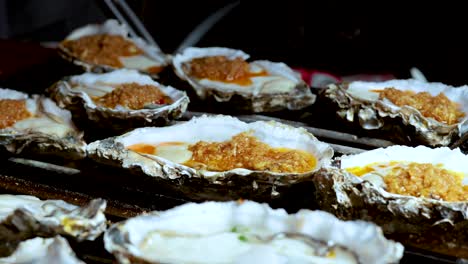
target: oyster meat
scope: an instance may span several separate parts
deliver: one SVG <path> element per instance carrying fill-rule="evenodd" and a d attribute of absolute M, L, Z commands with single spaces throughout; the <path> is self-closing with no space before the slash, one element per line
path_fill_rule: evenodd
<path fill-rule="evenodd" d="M 322 211 L 301 210 L 295 214 L 287 214 L 284 209 L 273 209 L 267 205 L 250 201 L 232 202 L 206 202 L 199 204 L 189 203 L 161 212 L 154 212 L 114 224 L 106 232 L 104 238 L 105 248 L 115 256 L 120 263 L 253 263 L 396 263 L 402 258 L 403 246 L 384 237 L 380 228 L 371 223 L 360 221 L 340 221 L 332 215 Z"/>
<path fill-rule="evenodd" d="M 338 108 L 337 114 L 348 121 L 353 122 L 357 119 L 361 127 L 368 130 L 383 129 L 389 129 L 393 133 L 397 132 L 401 141 L 405 144 L 409 143 L 436 146 L 447 146 L 463 136 L 468 130 L 468 107 L 466 103 L 468 99 L 468 86 L 454 87 L 440 83 L 429 83 L 411 79 L 409 80 L 394 80 L 382 82 L 367 82 L 357 81 L 346 84 L 330 85 L 324 94 L 334 102 Z"/>
<path fill-rule="evenodd" d="M 9 264 L 48 264 L 52 263 L 71 264 L 84 264 L 84 262 L 78 259 L 68 243 L 67 240 L 59 236 L 51 238 L 45 238 L 37 237 L 20 243 L 14 253 L 7 257 L 0 258 L 0 263 Z"/>
<path fill-rule="evenodd" d="M 177 191 L 194 199 L 232 199 L 254 197 L 274 197 L 279 195 L 277 187 L 285 187 L 311 179 L 315 171 L 330 161 L 333 154 L 332 148 L 327 144 L 319 141 L 304 129 L 291 127 L 274 121 L 264 122 L 245 123 L 229 116 L 219 115 L 215 116 L 204 116 L 166 127 L 149 127 L 136 129 L 123 135 L 93 142 L 88 147 L 88 155 L 94 160 L 124 168 L 128 171 L 151 177 L 158 181 L 165 182 Z"/>
<path fill-rule="evenodd" d="M 123 68 L 135 69 L 155 77 L 168 65 L 168 60 L 158 47 L 146 43 L 143 39 L 136 37 L 129 37 L 129 33 L 126 25 L 120 23 L 116 20 L 110 19 L 101 24 L 92 24 L 77 29 L 72 32 L 59 44 L 59 54 L 64 58 L 82 67 L 87 71 L 100 72 Z"/>
<path fill-rule="evenodd" d="M 465 165 L 468 161 L 468 156 L 463 154 L 459 149 L 450 149 L 446 147 L 434 148 L 423 146 L 414 147 L 404 146 L 393 146 L 385 148 L 377 149 L 355 155 L 343 156 L 339 158 L 340 168 L 328 167 L 318 172 L 315 179 L 317 200 L 319 208 L 330 212 L 344 219 L 361 219 L 374 222 L 382 227 L 384 232 L 392 238 L 405 244 L 449 255 L 467 258 L 468 240 L 464 231 L 468 226 L 468 170 Z"/>
<path fill-rule="evenodd" d="M 297 110 L 312 105 L 315 101 L 315 96 L 305 82 L 301 79 L 300 75 L 283 63 L 278 63 L 262 60 L 245 62 L 250 56 L 239 50 L 218 47 L 206 48 L 191 48 L 186 49 L 181 53 L 174 56 L 172 61 L 175 72 L 181 79 L 188 82 L 202 100 L 214 98 L 218 102 L 231 102 L 230 106 L 253 112 L 266 112 L 282 110 Z"/>
<path fill-rule="evenodd" d="M 48 91 L 53 99 L 61 106 L 71 110 L 75 114 L 79 116 L 84 109 L 88 119 L 101 126 L 112 127 L 116 129 L 150 125 L 165 124 L 174 119 L 180 118 L 186 110 L 189 100 L 186 94 L 170 86 L 165 86 L 154 81 L 148 76 L 141 74 L 134 70 L 122 69 L 102 74 L 88 73 L 68 77 L 50 87 Z"/>
<path fill-rule="evenodd" d="M 51 100 L 43 96 L 37 95 L 28 96 L 27 94 L 13 90 L 0 88 L 0 145 L 2 145 L 9 151 L 17 154 L 29 151 L 38 152 L 45 154 L 61 155 L 67 158 L 83 158 L 85 155 L 85 149 L 86 143 L 82 140 L 83 134 L 77 130 L 72 121 L 70 112 L 60 108 Z"/>

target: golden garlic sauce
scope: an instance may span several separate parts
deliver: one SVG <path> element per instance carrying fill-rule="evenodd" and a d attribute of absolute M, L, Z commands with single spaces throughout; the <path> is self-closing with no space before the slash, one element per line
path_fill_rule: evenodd
<path fill-rule="evenodd" d="M 169 104 L 173 102 L 173 100 L 162 92 L 162 91 L 155 86 L 149 85 L 142 85 L 135 83 L 125 83 L 117 86 L 112 92 L 108 93 L 101 97 L 93 98 L 96 104 L 110 108 L 114 108 L 118 105 L 120 105 L 130 109 L 135 110 L 144 108 L 148 104 Z"/>
<path fill-rule="evenodd" d="M 423 116 L 451 125 L 457 123 L 459 119 L 466 115 L 459 109 L 459 105 L 446 97 L 443 93 L 439 93 L 437 96 L 433 96 L 427 92 L 420 92 L 416 93 L 412 91 L 403 91 L 393 88 L 386 88 L 382 90 L 372 90 L 379 93 L 379 99 L 386 98 L 396 105 L 399 106 L 410 106 L 415 108 L 420 111 Z"/>
<path fill-rule="evenodd" d="M 222 142 L 213 142 L 213 143 L 201 141 L 189 146 L 189 149 L 192 153 L 192 158 L 184 164 L 191 167 L 213 171 L 225 171 L 237 168 L 243 168 L 253 170 L 262 170 L 280 173 L 301 173 L 309 171 L 315 168 L 317 162 L 314 156 L 304 151 L 285 148 L 273 148 L 257 139 L 248 132 L 243 132 L 235 136 L 230 140 Z"/>
<path fill-rule="evenodd" d="M 362 176 L 370 172 L 377 171 L 380 169 L 391 168 L 385 174 L 383 178 L 388 192 L 397 194 L 438 199 L 451 202 L 458 201 L 468 201 L 468 186 L 462 186 L 463 174 L 447 170 L 442 167 L 442 164 L 436 165 L 428 163 L 414 163 L 416 162 L 406 163 L 393 162 L 384 164 L 370 164 L 364 167 L 355 167 L 345 169 L 349 172 L 357 176 Z"/>
<path fill-rule="evenodd" d="M 262 170 L 283 173 L 303 173 L 311 170 L 315 168 L 317 161 L 313 155 L 304 151 L 285 148 L 273 148 L 260 141 L 248 132 L 244 132 L 235 136 L 230 140 L 222 142 L 208 142 L 200 141 L 191 145 L 181 142 L 165 142 L 154 145 L 146 144 L 137 144 L 126 147 L 127 149 L 141 153 L 151 154 L 156 155 L 173 160 L 182 158 L 181 163 L 192 168 L 213 171 L 225 171 L 237 168 L 243 168 L 253 170 Z M 186 150 L 184 146 L 188 146 Z"/>
<path fill-rule="evenodd" d="M 75 40 L 66 40 L 61 44 L 72 53 L 76 57 L 83 61 L 93 64 L 107 65 L 113 67 L 120 68 L 124 66 L 118 58 L 143 54 L 143 51 L 132 42 L 119 35 L 113 35 L 101 34 L 99 35 L 93 35 L 85 36 Z"/>
<path fill-rule="evenodd" d="M 3 129 L 12 126 L 17 122 L 32 116 L 32 114 L 27 110 L 26 105 L 26 100 L 1 99 L 0 100 L 0 129 Z"/>
<path fill-rule="evenodd" d="M 224 56 L 209 56 L 211 57 L 196 58 L 191 61 L 190 66 L 190 74 L 195 77 L 201 79 L 207 79 L 224 82 L 233 83 L 244 86 L 252 84 L 252 77 L 269 75 L 266 71 L 263 71 L 255 73 L 251 72 L 249 63 L 241 58 L 236 58 L 231 60 Z"/>

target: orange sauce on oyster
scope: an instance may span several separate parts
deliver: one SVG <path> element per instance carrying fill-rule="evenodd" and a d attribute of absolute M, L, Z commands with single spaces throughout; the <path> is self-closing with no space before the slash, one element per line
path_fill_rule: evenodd
<path fill-rule="evenodd" d="M 465 115 L 460 109 L 459 105 L 446 97 L 443 93 L 439 93 L 436 97 L 427 92 L 420 92 L 416 93 L 412 91 L 402 91 L 391 87 L 380 90 L 372 90 L 379 93 L 379 99 L 386 98 L 396 105 L 399 106 L 410 106 L 415 108 L 420 111 L 423 116 L 451 125 L 457 123 L 459 119 L 465 116 Z"/>
<path fill-rule="evenodd" d="M 17 122 L 32 116 L 32 114 L 27 110 L 26 105 L 26 100 L 0 99 L 0 129 L 3 129 L 12 126 Z"/>
<path fill-rule="evenodd" d="M 452 202 L 457 201 L 468 201 L 468 186 L 462 186 L 463 174 L 444 169 L 442 164 L 435 165 L 428 163 L 418 163 L 412 162 L 408 163 L 393 162 L 384 164 L 372 164 L 362 167 L 354 167 L 345 169 L 349 172 L 357 176 L 362 176 L 370 172 L 377 171 L 381 168 L 391 168 L 383 177 L 386 186 L 386 190 L 391 193 L 436 199 Z"/>
<path fill-rule="evenodd" d="M 241 58 L 236 58 L 231 60 L 224 56 L 211 56 L 209 57 L 196 58 L 191 61 L 189 70 L 191 75 L 197 78 L 202 79 L 206 78 L 207 79 L 229 83 L 234 83 L 242 86 L 246 86 L 252 84 L 251 77 L 266 76 L 269 74 L 265 71 L 255 72 L 251 72 L 249 63 Z"/>
<path fill-rule="evenodd" d="M 162 92 L 160 89 L 155 86 L 149 85 L 142 85 L 135 83 L 125 83 L 117 86 L 112 92 L 108 93 L 101 97 L 93 98 L 96 104 L 110 108 L 114 108 L 118 105 L 126 107 L 130 109 L 135 110 L 144 108 L 148 104 L 169 104 L 173 102 L 173 100 Z"/>
<path fill-rule="evenodd" d="M 164 68 L 165 67 L 159 66 L 153 66 L 148 68 L 147 67 L 146 71 L 151 74 L 157 74 L 161 72 Z"/>
<path fill-rule="evenodd" d="M 248 132 L 244 132 L 234 136 L 232 139 L 222 142 L 210 142 L 200 141 L 194 144 L 188 145 L 187 150 L 192 156 L 181 164 L 197 169 L 213 171 L 225 171 L 237 168 L 243 168 L 253 170 L 269 171 L 280 173 L 302 173 L 310 171 L 314 169 L 317 163 L 316 157 L 305 151 L 286 148 L 273 148 L 257 139 Z M 177 146 L 186 145 L 186 143 L 178 142 L 166 142 L 155 145 L 141 144 L 135 144 L 126 148 L 137 152 L 151 154 L 158 154 L 158 148 L 162 148 L 162 146 Z"/>
<path fill-rule="evenodd" d="M 119 35 L 97 34 L 99 35 L 94 35 L 84 36 L 75 40 L 67 40 L 61 43 L 65 48 L 69 50 L 71 54 L 83 61 L 93 64 L 97 64 L 106 65 L 117 68 L 121 68 L 124 66 L 118 58 L 143 54 L 143 51 L 132 42 Z"/>

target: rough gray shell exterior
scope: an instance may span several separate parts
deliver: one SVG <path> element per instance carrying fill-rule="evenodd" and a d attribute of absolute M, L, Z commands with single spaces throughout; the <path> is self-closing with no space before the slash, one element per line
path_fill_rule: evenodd
<path fill-rule="evenodd" d="M 393 140 L 398 141 L 404 144 L 420 144 L 434 146 L 447 146 L 460 138 L 458 125 L 448 125 L 426 118 L 417 110 L 411 107 L 404 107 L 397 111 L 392 110 L 388 105 L 379 100 L 374 102 L 361 100 L 350 95 L 347 91 L 349 83 L 342 84 L 333 84 L 328 87 L 323 94 L 335 104 L 336 108 L 336 112 L 340 118 L 349 122 L 357 124 L 363 129 L 368 130 L 389 131 L 388 134 Z"/>
<path fill-rule="evenodd" d="M 397 195 L 386 192 L 381 188 L 377 188 L 367 181 L 363 181 L 357 177 L 337 168 L 323 168 L 316 175 L 314 180 L 316 191 L 316 200 L 320 209 L 327 211 L 345 220 L 360 219 L 373 222 L 381 226 L 387 236 L 404 244 L 432 251 L 464 258 L 468 258 L 468 236 L 466 231 L 468 227 L 468 202 L 447 202 L 431 199 Z"/>

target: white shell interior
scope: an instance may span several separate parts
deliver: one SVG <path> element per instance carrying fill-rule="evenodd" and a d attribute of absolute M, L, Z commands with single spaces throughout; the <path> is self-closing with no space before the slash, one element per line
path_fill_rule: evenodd
<path fill-rule="evenodd" d="M 4 129 L 8 129 L 12 128 L 18 131 L 29 132 L 31 131 L 38 132 L 63 138 L 72 133 L 76 133 L 71 117 L 71 113 L 67 110 L 59 108 L 51 99 L 41 96 L 35 95 L 29 98 L 27 94 L 13 90 L 0 88 L 0 99 L 26 100 L 26 108 L 32 115 L 31 117 L 18 121 L 11 127 Z"/>
<path fill-rule="evenodd" d="M 190 63 L 193 59 L 212 56 L 225 56 L 230 59 L 240 58 L 247 60 L 250 56 L 239 50 L 218 47 L 204 48 L 199 48 L 191 47 L 186 49 L 181 53 L 176 55 L 173 59 L 173 65 L 178 75 L 189 81 L 199 89 L 209 88 L 255 95 L 264 94 L 290 93 L 302 80 L 299 74 L 295 72 L 284 63 L 276 63 L 268 61 L 256 61 L 250 62 L 251 72 L 258 72 L 265 71 L 269 74 L 266 76 L 261 76 L 251 77 L 252 84 L 247 85 L 243 85 L 206 79 L 197 79 L 195 84 L 193 81 L 196 77 L 191 77 L 188 73 L 184 71 L 183 66 L 186 63 Z"/>
<path fill-rule="evenodd" d="M 465 122 L 468 118 L 468 100 L 468 86 L 455 87 L 441 83 L 430 83 L 412 79 L 407 80 L 393 80 L 382 82 L 367 82 L 359 81 L 351 82 L 348 87 L 347 92 L 349 94 L 355 98 L 368 101 L 377 101 L 379 97 L 379 93 L 370 90 L 375 90 L 393 87 L 399 90 L 404 90 L 417 92 L 427 92 L 434 96 L 442 93 L 448 97 L 452 101 L 458 103 L 461 109 L 466 115 L 464 119 L 459 122 Z M 386 105 L 396 110 L 400 108 L 389 101 L 385 99 Z"/>
<path fill-rule="evenodd" d="M 90 97 L 100 97 L 114 90 L 116 85 L 128 83 L 136 83 L 140 85 L 150 85 L 155 86 L 174 101 L 172 104 L 162 106 L 157 109 L 161 110 L 172 107 L 171 105 L 178 105 L 181 101 L 187 97 L 185 93 L 180 91 L 173 87 L 161 85 L 148 76 L 140 73 L 135 70 L 123 69 L 101 74 L 91 73 L 86 73 L 74 76 L 70 78 L 69 83 L 75 87 L 71 88 L 69 87 L 61 89 L 61 93 L 66 94 L 75 94 L 79 93 L 89 107 L 96 108 L 97 106 Z M 119 111 L 154 111 L 154 109 L 145 109 L 131 110 L 121 106 L 117 106 L 114 110 Z"/>
<path fill-rule="evenodd" d="M 70 247 L 66 239 L 58 236 L 53 238 L 43 238 L 39 237 L 27 240 L 20 243 L 14 253 L 8 257 L 0 258 L 0 263 L 9 264 L 27 264 L 31 263 L 38 264 L 48 264 L 52 263 L 71 264 L 85 264 L 81 260 L 77 259 L 74 253 Z"/>
<path fill-rule="evenodd" d="M 463 184 L 468 184 L 468 167 L 464 165 L 468 163 L 468 156 L 463 154 L 459 149 L 450 149 L 446 147 L 435 148 L 431 148 L 424 146 L 413 147 L 403 146 L 391 146 L 389 147 L 372 150 L 359 154 L 341 157 L 341 168 L 343 169 L 355 167 L 364 167 L 367 165 L 374 163 L 383 163 L 392 161 L 403 162 L 430 163 L 435 165 L 442 164 L 445 169 L 464 174 Z M 382 186 L 381 183 L 377 186 Z"/>
<path fill-rule="evenodd" d="M 318 141 L 312 134 L 308 133 L 305 129 L 292 127 L 275 122 L 265 122 L 261 121 L 250 123 L 246 123 L 229 116 L 217 115 L 219 116 L 203 116 L 198 118 L 194 118 L 187 122 L 165 127 L 151 127 L 135 129 L 135 130 L 117 138 L 116 142 L 122 143 L 125 148 L 135 144 L 147 144 L 156 146 L 161 143 L 172 142 L 181 142 L 189 144 L 193 144 L 200 141 L 219 142 L 230 140 L 234 136 L 242 132 L 251 131 L 256 138 L 272 147 L 281 147 L 302 150 L 312 154 L 317 160 L 317 169 L 328 163 L 333 155 L 333 151 L 328 144 Z M 184 162 L 191 158 L 191 153 L 187 154 L 187 148 L 176 149 L 170 157 L 157 157 L 167 161 L 168 158 L 174 162 Z M 187 158 L 181 161 L 180 157 Z"/>
<path fill-rule="evenodd" d="M 200 204 L 189 203 L 169 210 L 151 215 L 136 217 L 125 222 L 119 229 L 130 240 L 125 249 L 135 256 L 159 263 L 321 263 L 357 263 L 357 259 L 350 252 L 340 249 L 334 250 L 335 256 L 317 256 L 313 248 L 300 239 L 280 236 L 272 239 L 267 238 L 286 232 L 306 235 L 314 239 L 342 246 L 354 253 L 362 263 L 387 263 L 390 259 L 397 260 L 401 257 L 403 249 L 401 245 L 385 240 L 381 234 L 380 229 L 372 224 L 363 222 L 342 222 L 327 212 L 303 210 L 289 216 L 284 209 L 272 209 L 267 205 L 249 201 L 241 202 L 207 202 Z M 107 251 L 111 251 L 116 248 L 110 234 L 106 233 L 104 240 Z"/>
<path fill-rule="evenodd" d="M 143 71 L 151 67 L 162 67 L 167 64 L 165 56 L 162 53 L 158 48 L 148 44 L 140 38 L 136 37 L 133 37 L 129 39 L 136 44 L 140 49 L 144 51 L 145 54 L 125 57 L 120 59 L 125 68 L 138 69 Z M 126 24 L 121 24 L 116 20 L 110 19 L 101 24 L 92 24 L 77 29 L 71 32 L 66 38 L 66 40 L 75 40 L 85 36 L 101 34 L 120 35 L 128 39 L 128 30 Z"/>

